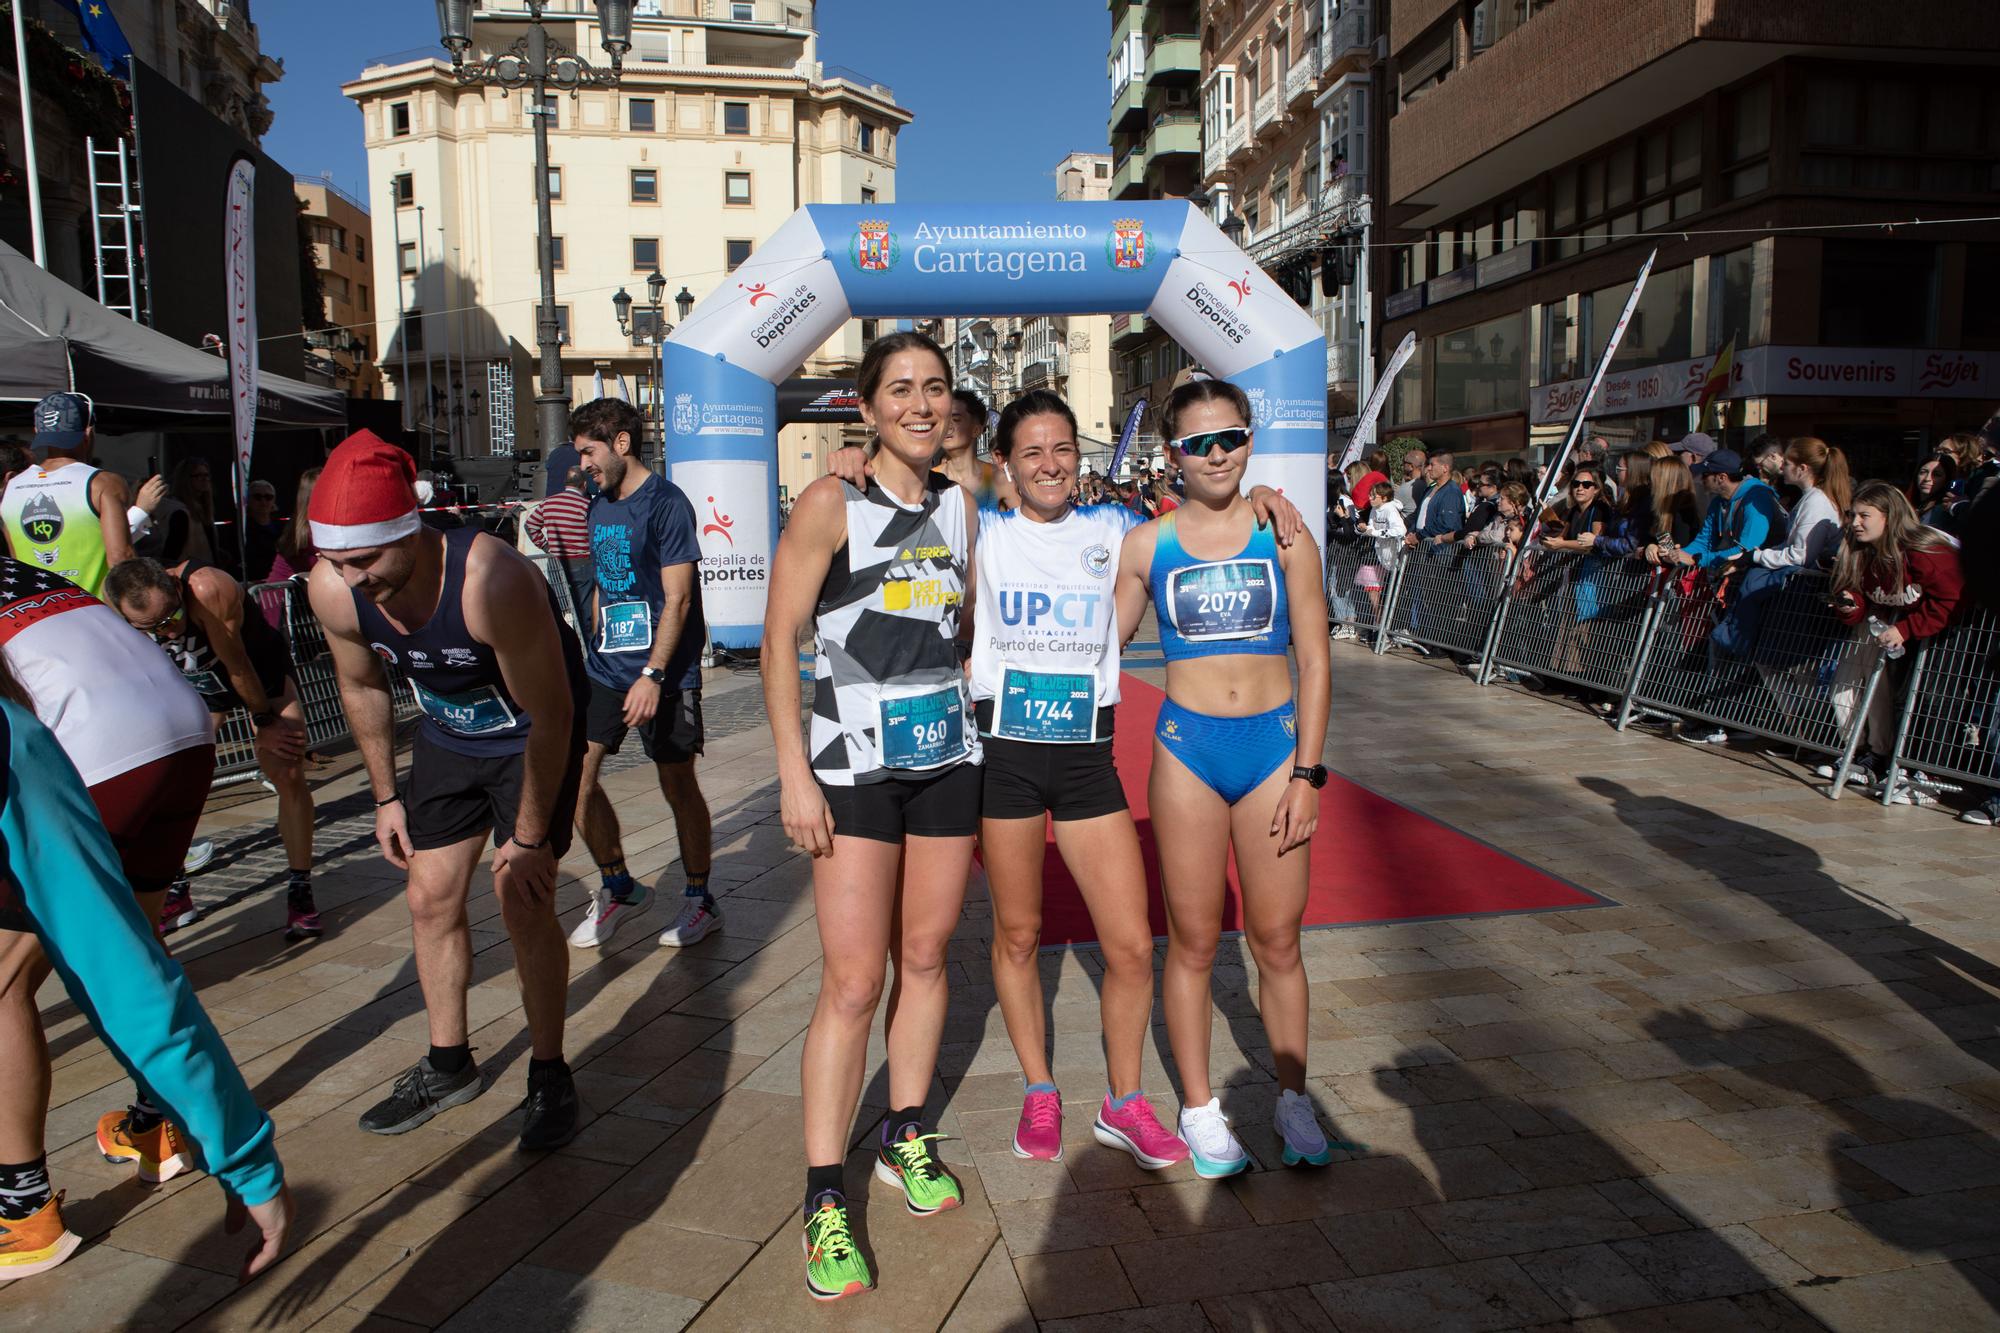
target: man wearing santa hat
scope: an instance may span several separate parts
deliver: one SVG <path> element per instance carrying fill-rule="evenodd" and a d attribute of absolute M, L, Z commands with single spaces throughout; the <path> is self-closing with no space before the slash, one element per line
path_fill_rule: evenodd
<path fill-rule="evenodd" d="M 491 838 L 493 882 L 513 948 L 532 1046 L 521 1147 L 556 1148 L 575 1135 L 580 1104 L 562 1050 L 569 955 L 554 907 L 558 860 L 569 846 L 583 752 L 588 689 L 578 642 L 559 616 L 546 580 L 510 546 L 472 526 L 445 532 L 421 525 L 410 455 L 363 430 L 333 450 L 313 491 L 307 515 L 320 560 L 309 580 L 310 599 L 332 651 L 346 713 L 376 802 L 376 837 L 386 860 L 407 871 L 416 961 L 428 1017 L 430 1050 L 359 1123 L 371 1133 L 401 1134 L 478 1095 L 485 1086 L 470 1053 L 465 1005 L 472 955 L 465 907 L 471 880 Z M 384 662 L 407 677 L 422 710 L 407 780 L 396 784 L 392 699 Z"/>

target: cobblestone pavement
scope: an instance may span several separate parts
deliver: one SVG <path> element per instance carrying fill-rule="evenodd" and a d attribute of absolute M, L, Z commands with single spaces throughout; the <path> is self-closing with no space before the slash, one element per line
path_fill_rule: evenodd
<path fill-rule="evenodd" d="M 1347 1137 L 1370 1146 L 1317 1173 L 1275 1169 L 1267 1128 L 1273 1093 L 1247 958 L 1231 944 L 1217 972 L 1217 1082 L 1261 1169 L 1223 1184 L 1138 1171 L 1087 1133 L 1101 1075 L 1092 952 L 1046 955 L 1056 1072 L 1070 1103 L 1063 1164 L 1021 1162 L 1007 1148 L 1020 1088 L 989 980 L 987 900 L 975 883 L 952 951 L 953 1003 L 934 1097 L 968 1204 L 921 1221 L 850 1161 L 878 1291 L 821 1309 L 799 1291 L 799 1053 L 820 967 L 806 863 L 784 844 L 754 676 L 711 680 L 703 780 L 714 808 L 726 930 L 683 953 L 654 947 L 657 912 L 602 953 L 573 950 L 568 1048 L 592 1121 L 570 1147 L 536 1159 L 514 1149 L 526 1054 L 508 947 L 489 893 L 474 894 L 473 1036 L 493 1090 L 397 1139 L 359 1133 L 353 1117 L 425 1048 L 399 875 L 372 854 L 359 779 L 339 763 L 321 780 L 323 941 L 285 945 L 267 798 L 254 790 L 217 801 L 206 822 L 222 853 L 197 895 L 216 909 L 174 944 L 279 1132 L 298 1211 L 294 1254 L 246 1290 L 233 1287 L 244 1241 L 221 1234 L 222 1198 L 199 1175 L 148 1191 L 94 1154 L 93 1118 L 125 1095 L 119 1069 L 56 990 L 45 995 L 56 1076 L 48 1147 L 72 1225 L 93 1242 L 59 1271 L 0 1289 L 3 1328 L 575 1328 L 1204 1329 L 1964 1329 L 2000 1326 L 2000 1007 L 1995 966 L 2000 837 L 1932 812 L 1828 801 L 1791 762 L 1616 733 L 1590 715 L 1342 644 L 1335 647 L 1337 720 L 1328 760 L 1358 780 L 1618 901 L 1585 911 L 1309 932 L 1313 1092 Z M 644 764 L 610 775 L 635 871 L 677 885 L 672 822 Z M 1145 1083 L 1162 1113 L 1173 1111 L 1163 1030 L 1155 1029 Z M 855 1135 L 872 1134 L 884 1087 L 875 1069 Z M 1328 857 L 1368 829 L 1328 829 L 1314 852 Z M 566 927 L 586 900 L 575 878 L 561 890 Z"/>

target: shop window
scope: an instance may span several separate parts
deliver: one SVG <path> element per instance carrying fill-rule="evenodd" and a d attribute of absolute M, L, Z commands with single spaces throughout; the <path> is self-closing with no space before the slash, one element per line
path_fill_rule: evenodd
<path fill-rule="evenodd" d="M 1695 355 L 1693 320 L 1693 271 L 1690 265 L 1651 274 L 1612 365 L 1613 371 L 1683 360 Z M 1630 285 L 1619 290 L 1618 303 L 1607 312 L 1599 305 L 1597 313 L 1614 323 Z M 1603 327 L 1607 338 L 1612 323 L 1608 322 Z"/>
<path fill-rule="evenodd" d="M 1708 259 L 1710 265 L 1707 308 L 1706 350 L 1716 351 L 1733 337 L 1739 348 L 1769 342 L 1768 317 L 1771 276 L 1771 243 L 1767 241 Z"/>
<path fill-rule="evenodd" d="M 1515 314 L 1440 336 L 1434 340 L 1434 374 L 1435 418 L 1440 420 L 1489 415 L 1522 410 L 1525 348 L 1523 315 Z"/>
<path fill-rule="evenodd" d="M 1921 347 L 1935 345 L 1938 274 L 1937 247 L 1931 243 L 1884 240 L 1828 240 L 1823 243 L 1820 279 L 1820 343 L 1835 346 Z"/>
<path fill-rule="evenodd" d="M 1586 372 L 1574 350 L 1578 344 L 1567 300 L 1544 304 L 1541 308 L 1540 320 L 1542 347 L 1538 383 L 1549 383 L 1582 377 Z"/>
<path fill-rule="evenodd" d="M 1389 401 L 1389 409 L 1392 423 L 1406 423 L 1424 420 L 1426 416 L 1423 400 L 1423 370 L 1428 340 L 1419 339 L 1410 358 L 1394 380 Z"/>

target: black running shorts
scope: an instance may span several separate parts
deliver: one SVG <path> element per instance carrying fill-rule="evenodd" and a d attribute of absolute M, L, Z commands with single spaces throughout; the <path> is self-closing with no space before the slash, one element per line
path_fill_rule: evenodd
<path fill-rule="evenodd" d="M 413 744 L 411 769 L 404 794 L 407 826 L 413 850 L 434 850 L 489 831 L 496 847 L 512 836 L 523 782 L 524 752 L 478 757 L 448 750 L 431 739 L 427 729 L 419 728 Z M 584 749 L 581 729 L 574 729 L 572 750 L 550 817 L 548 836 L 552 850 L 559 859 L 571 844 Z"/>
<path fill-rule="evenodd" d="M 1090 819 L 1127 810 L 1128 804 L 1114 765 L 1111 739 L 1090 743 L 1035 743 L 982 736 L 986 773 L 982 810 L 984 819 L 1040 818 L 1045 812 L 1058 822 Z"/>
<path fill-rule="evenodd" d="M 970 763 L 961 763 L 935 773 L 889 776 L 847 787 L 819 783 L 833 817 L 836 836 L 857 837 L 899 844 L 907 837 L 964 837 L 976 834 L 981 804 L 982 766 Z"/>
<path fill-rule="evenodd" d="M 638 728 L 645 756 L 657 764 L 685 763 L 703 752 L 705 738 L 700 689 L 661 692 L 654 718 Z M 588 708 L 588 741 L 603 745 L 608 753 L 618 753 L 629 730 L 623 715 L 627 689 L 591 681 Z"/>

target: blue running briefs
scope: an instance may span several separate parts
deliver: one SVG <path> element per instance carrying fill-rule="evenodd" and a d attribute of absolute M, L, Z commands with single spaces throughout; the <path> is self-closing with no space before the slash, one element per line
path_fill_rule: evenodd
<path fill-rule="evenodd" d="M 1155 736 L 1168 751 L 1231 806 L 1238 803 L 1282 767 L 1290 767 L 1296 750 L 1296 706 L 1290 701 L 1272 711 L 1241 717 L 1215 717 L 1196 713 L 1166 698 L 1160 707 Z"/>

